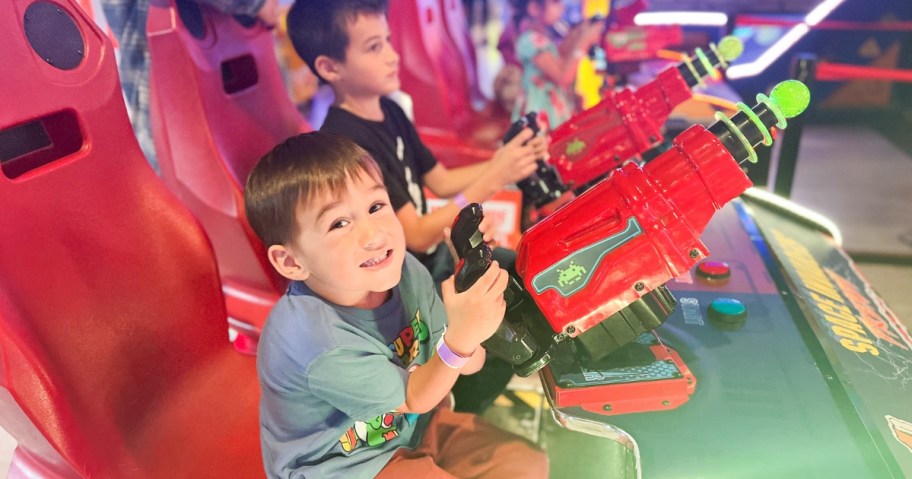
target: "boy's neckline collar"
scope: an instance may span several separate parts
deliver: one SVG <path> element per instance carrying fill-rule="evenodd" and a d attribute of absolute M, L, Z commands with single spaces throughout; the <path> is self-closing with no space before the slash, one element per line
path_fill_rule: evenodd
<path fill-rule="evenodd" d="M 373 99 L 362 102 L 358 102 L 349 100 L 345 100 L 341 102 L 334 102 L 333 106 L 349 113 L 359 118 L 370 121 L 381 123 L 385 120 L 385 114 L 381 105 L 381 98 L 377 97 L 375 105 Z"/>
<path fill-rule="evenodd" d="M 351 111 L 341 107 L 333 105 L 330 109 L 335 109 L 344 114 L 353 117 L 359 121 L 364 122 L 371 124 L 382 125 L 386 123 L 387 118 L 385 114 L 383 120 L 375 120 L 366 118 L 359 115 Z"/>
<path fill-rule="evenodd" d="M 366 308 L 354 306 L 346 306 L 335 303 L 317 294 L 303 281 L 292 281 L 289 285 L 288 294 L 294 296 L 302 295 L 314 297 L 335 308 L 351 312 L 370 312 L 379 310 L 394 302 L 395 299 L 399 297 L 399 290 L 398 286 L 390 289 L 388 292 L 388 297 L 379 305 L 373 308 Z"/>

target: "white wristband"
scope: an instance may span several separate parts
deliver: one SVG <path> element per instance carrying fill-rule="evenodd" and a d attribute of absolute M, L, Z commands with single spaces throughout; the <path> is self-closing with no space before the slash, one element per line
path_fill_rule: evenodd
<path fill-rule="evenodd" d="M 436 345 L 436 350 L 439 358 L 449 367 L 455 369 L 460 369 L 466 365 L 472 356 L 466 357 L 462 356 L 452 351 L 444 341 L 444 334 L 442 334 Z"/>

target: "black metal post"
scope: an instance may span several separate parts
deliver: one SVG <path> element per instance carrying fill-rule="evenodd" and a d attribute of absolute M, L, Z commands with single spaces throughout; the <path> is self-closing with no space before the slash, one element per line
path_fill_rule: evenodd
<path fill-rule="evenodd" d="M 784 130 L 778 130 L 781 135 L 779 154 L 774 179 L 772 183 L 774 193 L 786 198 L 790 197 L 793 184 L 801 136 L 803 131 L 805 113 L 788 120 L 788 127 Z M 796 55 L 792 62 L 791 69 L 791 77 L 802 82 L 811 90 L 812 103 L 817 61 L 817 57 L 812 54 L 805 53 Z"/>

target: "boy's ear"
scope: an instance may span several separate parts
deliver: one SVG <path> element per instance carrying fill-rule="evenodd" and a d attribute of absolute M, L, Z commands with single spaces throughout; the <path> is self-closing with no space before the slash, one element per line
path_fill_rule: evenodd
<path fill-rule="evenodd" d="M 267 253 L 268 258 L 273 267 L 284 277 L 291 280 L 302 281 L 308 278 L 310 275 L 303 263 L 299 261 L 291 251 L 286 247 L 282 245 L 273 245 L 268 248 Z"/>
<path fill-rule="evenodd" d="M 332 83 L 340 79 L 342 63 L 325 55 L 319 55 L 314 61 L 314 67 L 319 75 L 328 82 Z"/>

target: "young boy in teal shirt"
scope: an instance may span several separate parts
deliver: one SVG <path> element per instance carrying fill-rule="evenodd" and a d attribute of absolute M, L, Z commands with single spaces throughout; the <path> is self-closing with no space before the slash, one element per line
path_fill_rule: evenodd
<path fill-rule="evenodd" d="M 248 222 L 267 247 L 268 259 L 275 269 L 292 283 L 269 315 L 259 342 L 257 367 L 261 388 L 260 419 L 264 465 L 269 478 L 314 477 L 524 477 L 547 477 L 547 459 L 535 446 L 474 416 L 436 406 L 445 400 L 458 375 L 475 373 L 484 362 L 485 352 L 480 343 L 494 332 L 504 317 L 507 274 L 495 262 L 470 290 L 456 294 L 452 277 L 442 284 L 443 301 L 438 297 L 429 273 L 406 250 L 403 230 L 394 212 L 376 162 L 348 139 L 315 131 L 288 139 L 262 158 L 252 171 L 244 190 Z"/>

